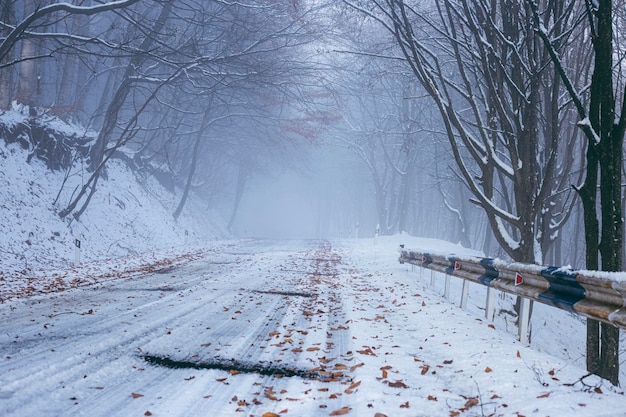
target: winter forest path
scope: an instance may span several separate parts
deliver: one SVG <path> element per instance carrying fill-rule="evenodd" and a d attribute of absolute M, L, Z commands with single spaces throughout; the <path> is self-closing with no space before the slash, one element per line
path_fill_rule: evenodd
<path fill-rule="evenodd" d="M 315 416 L 356 415 L 361 416 L 512 415 L 540 410 L 543 415 L 575 415 L 582 410 L 598 416 L 608 409 L 625 409 L 624 396 L 613 392 L 598 394 L 577 382 L 580 372 L 519 344 L 509 335 L 423 290 L 418 281 L 394 260 L 397 254 L 321 241 L 270 241 L 249 240 L 223 245 L 190 263 L 144 275 L 112 279 L 104 285 L 82 286 L 68 291 L 28 297 L 0 304 L 0 416 L 144 416 L 198 416 L 202 415 L 247 416 Z M 564 414 L 554 413 L 553 402 Z"/>

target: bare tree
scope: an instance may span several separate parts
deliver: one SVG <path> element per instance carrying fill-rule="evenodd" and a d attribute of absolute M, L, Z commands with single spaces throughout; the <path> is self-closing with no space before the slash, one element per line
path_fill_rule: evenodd
<path fill-rule="evenodd" d="M 586 164 L 586 175 L 583 183 L 576 188 L 583 204 L 586 248 L 586 267 L 591 270 L 618 271 L 622 270 L 623 231 L 621 181 L 623 177 L 622 168 L 622 157 L 624 137 L 626 132 L 626 85 L 623 81 L 623 64 L 613 65 L 613 58 L 616 52 L 614 45 L 613 19 L 614 7 L 612 0 L 585 1 L 586 40 L 592 45 L 595 56 L 588 96 L 581 93 L 581 89 L 576 87 L 561 58 L 562 46 L 549 27 L 544 24 L 536 1 L 527 0 L 528 5 L 533 9 L 535 29 L 545 43 L 571 98 L 575 104 L 580 120 L 578 124 L 587 139 Z M 619 382 L 619 329 L 611 325 L 588 320 L 587 345 L 587 370 L 610 380 L 616 386 Z M 599 220 L 597 210 L 598 201 L 601 211 Z"/>
<path fill-rule="evenodd" d="M 438 108 L 459 173 L 473 196 L 473 202 L 483 209 L 499 244 L 511 258 L 523 262 L 540 263 L 553 237 L 568 217 L 571 199 L 554 200 L 555 179 L 564 174 L 557 162 L 559 146 L 565 146 L 559 140 L 558 129 L 550 130 L 544 128 L 548 123 L 543 117 L 548 107 L 557 111 L 549 123 L 562 123 L 560 112 L 566 104 L 560 101 L 561 91 L 558 84 L 553 88 L 556 78 L 548 55 L 528 21 L 531 12 L 519 2 L 506 0 L 473 2 L 448 0 L 436 3 L 435 8 L 418 9 L 401 0 L 373 1 L 358 3 L 347 1 L 352 7 L 376 20 L 393 35 L 405 61 L 416 79 Z M 556 19 L 568 18 L 557 9 L 546 7 L 543 11 Z M 567 41 L 568 32 L 563 31 L 559 34 Z"/>

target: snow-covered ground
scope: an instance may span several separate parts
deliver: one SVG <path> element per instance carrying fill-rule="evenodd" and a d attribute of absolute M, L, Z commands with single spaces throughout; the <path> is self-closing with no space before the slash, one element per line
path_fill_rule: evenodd
<path fill-rule="evenodd" d="M 28 152 L 16 143 L 7 145 L 0 137 L 0 254 L 1 260 L 0 281 L 10 275 L 28 277 L 38 270 L 69 266 L 75 263 L 75 240 L 80 234 L 81 246 L 81 260 L 85 261 L 130 255 L 146 251 L 167 249 L 228 236 L 223 219 L 200 200 L 192 196 L 177 222 L 172 216 L 180 196 L 165 190 L 154 178 L 137 176 L 118 160 L 110 161 L 107 172 L 109 180 L 101 180 L 90 205 L 78 222 L 59 218 L 57 211 L 63 209 L 88 174 L 77 162 L 66 179 L 66 172 L 48 170 L 43 162 L 35 157 L 27 164 Z M 25 116 L 16 111 L 0 114 L 3 123 L 20 123 Z"/>
<path fill-rule="evenodd" d="M 431 288 L 429 272 L 398 264 L 398 245 L 446 254 L 473 254 L 447 242 L 403 236 L 331 241 L 236 240 L 225 231 L 222 218 L 193 196 L 177 222 L 171 215 L 179 198 L 149 178 L 139 178 L 118 161 L 114 160 L 91 205 L 78 222 L 62 221 L 56 213 L 86 174 L 75 165 L 55 206 L 65 172 L 50 172 L 36 157 L 26 164 L 27 150 L 0 141 L 0 416 L 131 415 L 165 415 L 326 416 L 330 415 L 387 416 L 523 415 L 528 416 L 623 416 L 626 402 L 620 389 L 584 372 L 585 320 L 553 308 L 535 304 L 530 347 L 517 342 L 510 296 L 498 297 L 499 313 L 493 323 L 483 320 L 485 288 L 473 284 L 467 310 L 458 309 L 462 280 L 453 278 L 450 301 L 443 298 L 443 277 L 437 275 Z M 74 238 L 81 233 L 81 263 L 75 263 Z"/>
<path fill-rule="evenodd" d="M 105 273 L 108 268 L 125 269 L 127 260 L 100 264 L 97 269 L 103 278 L 91 284 L 69 285 L 61 291 L 19 296 L 0 304 L 0 416 L 122 415 L 187 416 L 205 415 L 286 416 L 478 416 L 622 416 L 626 405 L 623 393 L 572 362 L 519 343 L 502 322 L 489 323 L 471 309 L 463 311 L 430 288 L 430 280 L 397 261 L 397 245 L 401 241 L 416 248 L 422 240 L 403 237 L 334 241 L 279 241 L 247 240 L 212 243 L 195 252 L 193 258 L 129 276 Z M 438 246 L 443 252 L 458 252 L 459 247 L 428 241 L 428 247 Z"/>

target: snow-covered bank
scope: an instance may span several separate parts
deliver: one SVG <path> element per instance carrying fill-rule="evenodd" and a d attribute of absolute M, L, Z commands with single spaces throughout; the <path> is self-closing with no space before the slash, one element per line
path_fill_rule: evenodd
<path fill-rule="evenodd" d="M 149 251 L 180 247 L 186 244 L 195 244 L 229 236 L 221 216 L 193 195 L 177 221 L 172 215 L 180 196 L 166 190 L 151 176 L 140 177 L 119 160 L 112 160 L 107 166 L 107 178 L 102 178 L 88 208 L 78 221 L 62 220 L 57 213 L 70 199 L 89 174 L 77 161 L 69 172 L 49 170 L 44 162 L 36 157 L 27 162 L 30 153 L 18 143 L 7 144 L 0 136 L 0 250 L 1 262 L 0 277 L 19 276 L 32 276 L 35 271 L 69 266 L 75 262 L 75 239 L 80 234 L 82 260 L 87 261 L 124 256 Z M 0 114 L 0 122 L 7 124 L 24 123 L 27 116 L 16 110 Z M 57 128 L 68 133 L 78 128 L 55 121 Z"/>

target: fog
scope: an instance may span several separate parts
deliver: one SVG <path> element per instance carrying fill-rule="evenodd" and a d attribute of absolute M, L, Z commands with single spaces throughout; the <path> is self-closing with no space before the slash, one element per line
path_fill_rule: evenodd
<path fill-rule="evenodd" d="M 366 171 L 348 150 L 336 146 L 326 145 L 306 147 L 306 155 L 298 169 L 288 170 L 277 170 L 265 175 L 256 176 L 250 181 L 242 198 L 233 230 L 238 236 L 247 237 L 286 238 L 292 239 L 342 237 L 373 236 L 375 230 L 374 193 Z"/>

